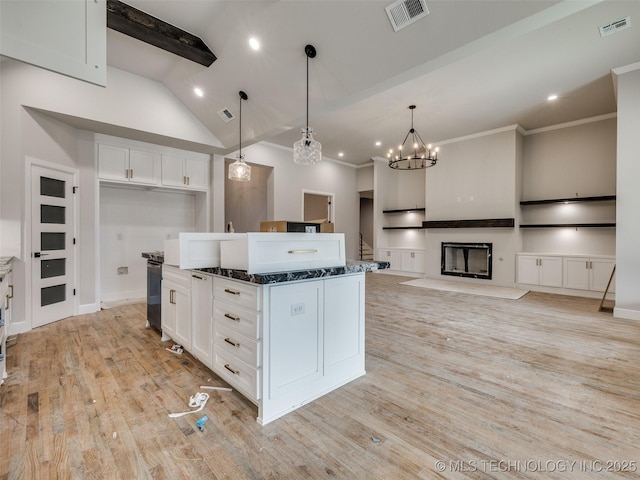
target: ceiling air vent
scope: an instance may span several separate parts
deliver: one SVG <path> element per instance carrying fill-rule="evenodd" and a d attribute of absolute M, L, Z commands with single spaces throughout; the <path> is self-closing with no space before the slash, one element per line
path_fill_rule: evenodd
<path fill-rule="evenodd" d="M 603 26 L 600 26 L 599 29 L 600 36 L 603 37 L 615 33 L 619 31 L 630 27 L 630 17 L 628 16 L 624 18 Z"/>
<path fill-rule="evenodd" d="M 413 23 L 419 19 L 429 14 L 429 12 L 425 0 L 398 0 L 385 8 L 395 32 Z"/>
<path fill-rule="evenodd" d="M 235 117 L 228 108 L 224 108 L 224 109 L 218 111 L 217 113 L 224 122 L 226 123 L 230 121 L 235 118 Z"/>

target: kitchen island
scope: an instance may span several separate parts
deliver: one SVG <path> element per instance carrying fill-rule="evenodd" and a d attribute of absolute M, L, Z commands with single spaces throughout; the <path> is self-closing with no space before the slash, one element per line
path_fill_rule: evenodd
<path fill-rule="evenodd" d="M 250 275 L 245 271 L 217 267 L 187 270 L 164 264 L 162 288 L 162 325 L 163 339 L 171 339 L 180 344 L 258 407 L 257 421 L 264 425 L 365 374 L 364 326 L 365 322 L 364 302 L 365 272 L 388 268 L 388 262 L 348 262 L 344 266 Z"/>

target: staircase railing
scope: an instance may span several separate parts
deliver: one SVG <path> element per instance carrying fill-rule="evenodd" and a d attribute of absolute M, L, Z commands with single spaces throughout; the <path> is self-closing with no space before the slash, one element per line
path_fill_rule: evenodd
<path fill-rule="evenodd" d="M 364 242 L 362 233 L 359 233 L 359 259 L 362 260 L 363 260 L 363 244 Z"/>

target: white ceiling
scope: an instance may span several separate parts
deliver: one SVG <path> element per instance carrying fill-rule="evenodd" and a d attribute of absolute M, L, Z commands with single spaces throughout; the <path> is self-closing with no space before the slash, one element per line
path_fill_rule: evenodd
<path fill-rule="evenodd" d="M 309 42 L 317 48 L 317 58 L 310 60 L 310 123 L 322 145 L 324 156 L 357 165 L 366 164 L 403 140 L 411 124 L 408 106 L 415 103 L 415 128 L 426 142 L 437 142 L 515 124 L 528 130 L 615 112 L 616 108 L 611 69 L 640 61 L 640 1 L 446 0 L 426 1 L 431 14 L 395 33 L 384 10 L 392 1 L 354 0 L 266 0 L 262 1 L 178 0 L 123 0 L 130 5 L 201 37 L 219 59 L 207 68 L 114 31 L 108 30 L 108 65 L 163 82 L 226 147 L 209 152 L 228 153 L 238 148 L 238 118 L 225 124 L 216 113 L 225 107 L 237 115 L 240 89 L 250 97 L 243 104 L 243 146 L 262 140 L 290 147 L 299 137 L 305 123 L 306 61 L 304 46 Z M 601 38 L 598 27 L 630 15 L 632 27 Z M 259 38 L 263 46 L 257 53 L 247 46 L 250 35 Z M 206 91 L 202 99 L 193 94 L 194 85 Z M 545 98 L 555 92 L 559 99 L 550 104 Z M 439 156 L 446 158 L 446 145 Z"/>

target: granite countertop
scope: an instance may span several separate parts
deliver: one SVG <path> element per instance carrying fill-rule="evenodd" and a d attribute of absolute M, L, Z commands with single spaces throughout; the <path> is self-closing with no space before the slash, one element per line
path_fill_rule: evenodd
<path fill-rule="evenodd" d="M 196 269 L 203 272 L 258 284 L 268 284 L 288 282 L 308 279 L 329 277 L 350 274 L 374 271 L 383 269 L 387 269 L 391 266 L 389 262 L 368 261 L 347 261 L 346 266 L 332 267 L 304 270 L 290 271 L 261 274 L 249 274 L 245 271 L 239 270 L 224 269 L 219 267 Z"/>
<path fill-rule="evenodd" d="M 164 263 L 164 252 L 162 251 L 155 251 L 151 252 L 142 252 L 141 256 L 146 259 L 160 263 Z"/>
<path fill-rule="evenodd" d="M 11 261 L 12 263 L 13 257 L 11 256 L 7 256 L 3 257 L 0 257 L 0 282 L 4 280 L 4 278 L 7 274 L 11 272 L 12 268 Z"/>
<path fill-rule="evenodd" d="M 390 268 L 390 262 L 368 261 L 347 261 L 346 266 L 332 267 L 261 274 L 249 274 L 243 270 L 226 269 L 219 267 L 193 269 L 206 273 L 249 282 L 259 284 L 268 284 L 327 277 L 381 270 Z M 143 252 L 141 257 L 161 263 L 164 263 L 164 253 L 158 251 L 154 252 Z"/>

